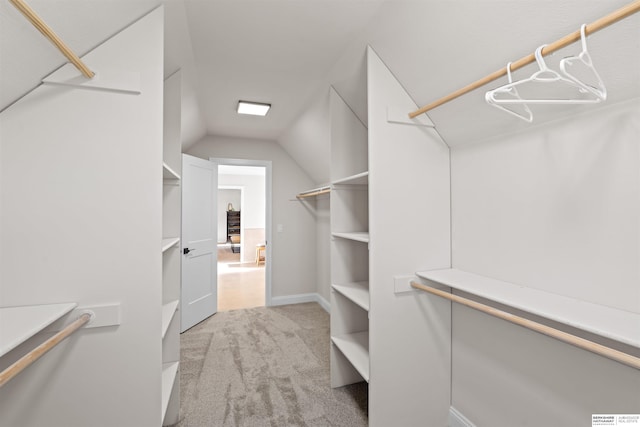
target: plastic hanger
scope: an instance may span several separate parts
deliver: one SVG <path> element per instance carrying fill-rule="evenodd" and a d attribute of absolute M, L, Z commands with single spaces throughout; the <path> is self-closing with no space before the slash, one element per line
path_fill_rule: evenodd
<path fill-rule="evenodd" d="M 533 114 L 526 103 L 508 104 L 501 105 L 495 102 L 494 103 L 493 91 L 488 91 L 485 95 L 485 99 L 488 104 L 500 109 L 529 123 L 533 122 Z M 504 90 L 503 94 L 511 96 L 515 99 L 521 99 L 515 87 L 511 85 L 509 88 Z M 509 85 L 512 84 L 511 65 L 511 61 L 506 66 Z"/>
<path fill-rule="evenodd" d="M 574 81 L 564 77 L 557 72 L 547 67 L 542 57 L 541 51 L 547 45 L 542 45 L 535 50 L 535 58 L 540 69 L 529 78 L 508 84 L 490 91 L 485 96 L 488 102 L 498 104 L 517 104 L 521 103 L 534 104 L 584 104 L 599 103 L 601 99 Z M 520 96 L 516 98 L 512 93 L 513 88 L 517 88 Z"/>
<path fill-rule="evenodd" d="M 606 100 L 607 94 L 605 86 L 594 66 L 587 48 L 586 39 L 586 24 L 583 24 L 580 29 L 581 33 L 582 51 L 579 55 L 565 58 L 560 61 L 560 68 L 563 74 L 569 79 L 573 81 L 587 91 L 595 95 L 602 100 Z M 569 71 L 575 69 L 574 73 L 579 73 L 583 78 L 578 78 Z"/>

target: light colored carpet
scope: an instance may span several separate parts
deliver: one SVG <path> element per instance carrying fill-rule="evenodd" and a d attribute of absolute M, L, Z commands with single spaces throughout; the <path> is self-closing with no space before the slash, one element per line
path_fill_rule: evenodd
<path fill-rule="evenodd" d="M 272 427 L 295 426 L 367 426 L 367 383 L 361 383 L 336 389 L 330 389 L 329 370 L 329 316 L 317 303 L 308 303 L 277 307 L 263 307 L 218 313 L 181 335 L 181 421 L 176 425 L 180 427 L 235 426 L 243 427 L 266 426 Z"/>

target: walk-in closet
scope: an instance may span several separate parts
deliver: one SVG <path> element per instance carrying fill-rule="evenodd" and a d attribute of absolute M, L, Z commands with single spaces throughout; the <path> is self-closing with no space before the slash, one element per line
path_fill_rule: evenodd
<path fill-rule="evenodd" d="M 9 0 L 0 3 L 0 414 L 1 427 L 319 426 L 388 427 L 640 426 L 640 0 L 472 1 L 404 0 L 324 1 L 67 0 Z M 238 272 L 260 271 L 259 302 L 240 307 L 218 301 L 221 288 L 238 298 L 248 292 Z M 221 165 L 261 169 L 257 176 L 227 179 Z M 222 248 L 235 258 L 220 267 Z"/>

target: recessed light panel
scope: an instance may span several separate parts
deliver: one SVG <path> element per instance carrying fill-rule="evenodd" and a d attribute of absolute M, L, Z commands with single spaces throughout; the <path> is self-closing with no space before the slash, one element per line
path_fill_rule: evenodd
<path fill-rule="evenodd" d="M 261 116 L 265 116 L 268 112 L 271 107 L 271 104 L 260 103 L 245 101 L 239 101 L 237 109 L 238 114 L 244 114 Z"/>

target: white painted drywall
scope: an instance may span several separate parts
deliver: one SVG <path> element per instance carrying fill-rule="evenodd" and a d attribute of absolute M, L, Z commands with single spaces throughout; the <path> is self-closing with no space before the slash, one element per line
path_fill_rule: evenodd
<path fill-rule="evenodd" d="M 265 175 L 219 175 L 219 186 L 237 186 L 243 188 L 243 202 L 242 206 L 233 204 L 236 211 L 241 209 L 242 221 L 241 227 L 245 228 L 265 228 Z M 226 210 L 226 202 L 224 207 Z"/>
<path fill-rule="evenodd" d="M 410 276 L 422 269 L 449 268 L 450 261 L 449 149 L 433 129 L 387 122 L 387 108 L 410 109 L 415 105 L 384 63 L 369 48 L 368 55 L 369 207 L 369 281 L 370 293 L 369 334 L 370 370 L 369 397 L 369 420 L 372 427 L 429 425 L 442 426 L 447 424 L 450 402 L 450 303 L 443 299 L 422 293 L 394 293 L 395 276 Z"/>
<path fill-rule="evenodd" d="M 141 94 L 137 95 L 63 87 L 41 86 L 0 114 L 1 176 L 0 304 L 11 306 L 75 301 L 81 306 L 120 302 L 122 311 L 121 324 L 116 327 L 97 328 L 79 332 L 47 354 L 0 390 L 0 426 L 45 427 L 157 426 L 161 425 L 161 336 L 162 272 L 160 245 L 162 230 L 163 46 L 163 9 L 158 9 L 89 53 L 85 59 L 97 68 L 140 73 Z"/>
<path fill-rule="evenodd" d="M 327 87 L 300 115 L 284 134 L 278 138 L 278 143 L 295 159 L 298 164 L 303 165 L 305 170 L 318 185 L 329 183 L 330 143 L 329 91 Z"/>
<path fill-rule="evenodd" d="M 302 190 L 313 188 L 313 181 L 276 142 L 265 140 L 252 140 L 213 136 L 207 136 L 189 149 L 187 153 L 202 158 L 229 158 L 272 161 L 272 213 L 273 241 L 268 243 L 272 254 L 272 297 L 279 297 L 316 292 L 316 241 L 315 220 L 312 212 L 295 200 L 295 195 Z M 282 225 L 282 231 L 278 232 L 278 225 Z"/>
<path fill-rule="evenodd" d="M 452 209 L 453 267 L 510 282 L 638 313 L 640 309 L 640 223 L 640 100 L 636 99 L 586 114 L 535 127 L 526 132 L 452 149 Z M 478 426 L 508 427 L 540 424 L 540 416 L 544 415 L 545 425 L 576 427 L 588 424 L 592 413 L 637 413 L 640 406 L 640 371 L 459 306 L 455 306 L 453 314 L 453 349 L 452 404 Z"/>
<path fill-rule="evenodd" d="M 310 202 L 315 210 L 316 228 L 316 292 L 327 301 L 330 301 L 331 280 L 330 269 L 330 243 L 331 239 L 330 222 L 330 198 L 328 194 L 324 194 L 316 197 L 314 202 Z"/>

